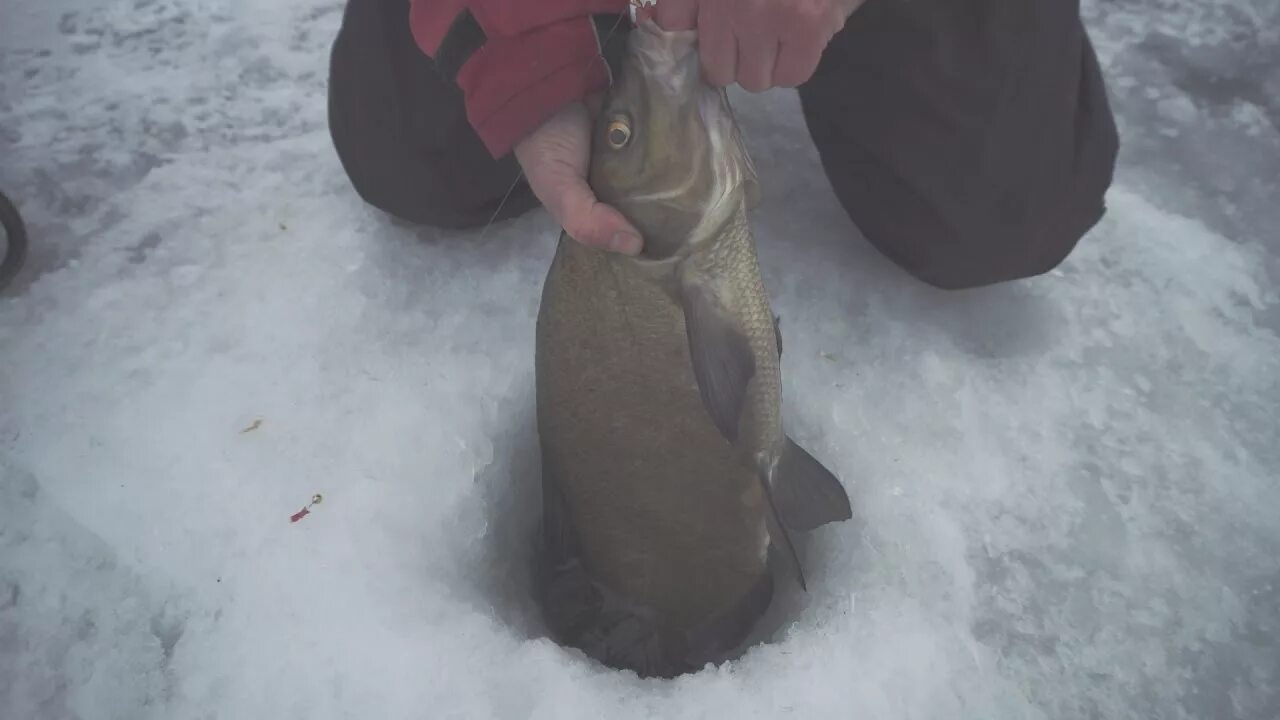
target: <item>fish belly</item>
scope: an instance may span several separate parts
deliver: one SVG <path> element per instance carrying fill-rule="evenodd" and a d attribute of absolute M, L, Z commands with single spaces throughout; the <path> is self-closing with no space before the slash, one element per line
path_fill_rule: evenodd
<path fill-rule="evenodd" d="M 539 312 L 536 347 L 537 419 L 543 459 L 544 509 L 553 565 L 576 568 L 587 582 L 650 623 L 656 636 L 674 638 L 703 637 L 711 646 L 745 633 L 767 603 L 768 575 L 763 497 L 754 470 L 717 431 L 703 408 L 691 368 L 682 313 L 661 290 L 630 271 L 626 262 L 563 238 L 546 280 Z M 579 635 L 593 624 L 573 608 L 559 609 L 577 618 Z M 601 601 L 577 596 L 584 604 Z"/>

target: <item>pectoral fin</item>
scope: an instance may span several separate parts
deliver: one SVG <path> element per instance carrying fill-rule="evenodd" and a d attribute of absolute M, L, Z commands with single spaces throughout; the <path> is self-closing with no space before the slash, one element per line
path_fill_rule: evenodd
<path fill-rule="evenodd" d="M 695 280 L 681 278 L 681 294 L 693 370 L 704 406 L 720 433 L 732 443 L 736 443 L 748 384 L 756 370 L 755 361 L 748 338 L 739 328 L 731 315 L 720 302 L 711 288 Z"/>
<path fill-rule="evenodd" d="M 778 482 L 772 488 L 781 522 L 791 529 L 809 531 L 826 524 L 849 519 L 852 515 L 850 501 L 844 488 L 836 477 L 815 458 L 788 437 L 785 450 L 778 464 L 776 475 Z"/>

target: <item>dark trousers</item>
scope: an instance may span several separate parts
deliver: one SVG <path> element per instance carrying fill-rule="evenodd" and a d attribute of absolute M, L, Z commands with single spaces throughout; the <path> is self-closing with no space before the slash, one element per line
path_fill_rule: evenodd
<path fill-rule="evenodd" d="M 1104 213 L 1103 197 L 1112 180 L 1119 141 L 1098 62 L 1080 18 L 1078 0 L 868 0 L 830 44 L 814 77 L 799 90 L 804 116 L 830 185 L 854 223 L 874 246 L 913 276 L 942 289 L 968 288 L 1038 275 L 1057 266 Z M 538 203 L 522 181 L 503 203 L 520 171 L 512 157 L 492 160 L 467 122 L 459 89 L 444 80 L 413 42 L 407 23 L 409 0 L 349 0 L 331 56 L 329 120 L 337 153 L 357 192 L 366 202 L 410 223 L 452 228 L 475 227 L 524 213 Z"/>

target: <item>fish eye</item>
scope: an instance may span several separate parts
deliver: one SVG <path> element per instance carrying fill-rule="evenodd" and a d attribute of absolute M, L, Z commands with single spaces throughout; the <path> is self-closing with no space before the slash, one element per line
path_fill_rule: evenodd
<path fill-rule="evenodd" d="M 630 139 L 631 135 L 631 129 L 629 123 L 623 118 L 616 118 L 610 122 L 607 129 L 606 136 L 608 142 L 613 149 L 620 149 L 626 146 Z"/>

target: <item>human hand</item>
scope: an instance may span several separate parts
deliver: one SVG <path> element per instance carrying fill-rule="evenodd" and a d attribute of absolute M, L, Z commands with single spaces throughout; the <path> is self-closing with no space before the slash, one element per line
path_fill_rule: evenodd
<path fill-rule="evenodd" d="M 831 39 L 865 0 L 661 0 L 654 5 L 657 24 L 667 31 L 697 29 L 700 59 L 706 81 L 719 87 L 736 82 L 750 92 L 761 92 L 776 86 L 795 87 L 807 81 L 817 68 L 822 53 Z"/>
<path fill-rule="evenodd" d="M 528 181 L 531 190 L 571 238 L 585 245 L 634 256 L 640 251 L 642 243 L 639 232 L 627 221 L 617 209 L 598 200 L 586 181 L 590 157 L 592 117 L 598 110 L 598 98 L 593 98 L 590 105 L 580 101 L 568 104 L 514 147 L 514 153 Z"/>

